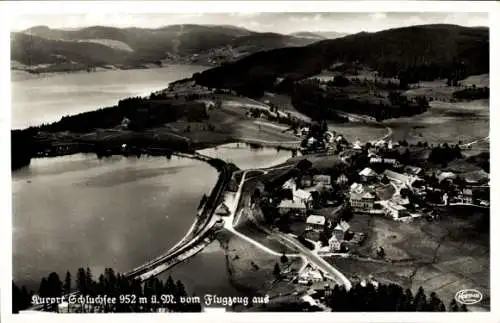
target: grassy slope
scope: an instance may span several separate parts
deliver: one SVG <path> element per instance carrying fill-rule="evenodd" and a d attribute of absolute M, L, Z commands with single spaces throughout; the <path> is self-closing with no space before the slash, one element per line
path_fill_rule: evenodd
<path fill-rule="evenodd" d="M 424 220 L 411 223 L 396 222 L 386 218 L 363 215 L 356 215 L 350 222 L 352 231 L 367 233 L 367 240 L 359 251 L 364 256 L 375 257 L 375 251 L 378 246 L 383 246 L 387 257 L 395 260 L 406 259 L 413 259 L 409 262 L 398 264 L 366 262 L 352 259 L 330 259 L 334 264 L 349 277 L 356 275 L 362 278 L 372 274 L 376 280 L 387 283 L 394 282 L 412 289 L 415 293 L 419 286 L 423 286 L 427 293 L 435 290 L 447 306 L 458 290 L 465 288 L 479 288 L 485 297 L 489 297 L 489 253 L 488 249 L 489 237 L 487 226 L 489 214 L 464 208 L 454 208 L 437 223 L 433 222 L 429 223 Z M 479 305 L 487 306 L 488 300 Z"/>

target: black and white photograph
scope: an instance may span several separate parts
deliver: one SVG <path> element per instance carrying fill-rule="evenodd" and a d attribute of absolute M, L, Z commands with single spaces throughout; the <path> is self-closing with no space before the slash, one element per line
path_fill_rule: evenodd
<path fill-rule="evenodd" d="M 11 277 L 2 276 L 12 290 L 1 295 L 10 299 L 13 316 L 49 314 L 238 312 L 491 312 L 490 165 L 490 17 L 489 11 L 413 11 L 384 10 L 339 12 L 332 1 L 328 10 L 283 12 L 266 12 L 263 2 L 252 11 L 215 12 L 199 10 L 169 13 L 169 3 L 157 1 L 159 11 L 119 13 L 94 9 L 68 13 L 34 12 L 12 16 L 9 22 L 10 90 L 9 134 L 10 156 L 12 226 L 9 230 Z"/>

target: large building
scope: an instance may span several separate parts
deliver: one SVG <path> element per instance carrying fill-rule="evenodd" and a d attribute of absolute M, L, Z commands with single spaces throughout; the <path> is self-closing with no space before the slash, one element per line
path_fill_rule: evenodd
<path fill-rule="evenodd" d="M 287 200 L 282 200 L 278 206 L 279 213 L 282 215 L 292 212 L 296 214 L 297 215 L 305 215 L 307 211 L 307 207 L 305 203 L 301 201 Z"/>
<path fill-rule="evenodd" d="M 294 201 L 297 201 L 302 202 L 306 204 L 306 206 L 309 206 L 312 202 L 312 193 L 308 191 L 300 189 L 296 189 L 298 190 L 293 190 L 292 193 Z"/>
<path fill-rule="evenodd" d="M 421 180 L 420 178 L 416 176 L 403 174 L 399 173 L 389 170 L 385 170 L 383 174 L 390 180 L 398 182 L 401 184 L 410 186 L 411 187 L 416 181 Z"/>
<path fill-rule="evenodd" d="M 326 220 L 324 216 L 316 215 L 310 215 L 306 220 L 306 230 L 319 230 L 317 231 L 323 230 L 324 226 L 325 226 Z"/>
<path fill-rule="evenodd" d="M 383 201 L 379 203 L 383 206 L 385 214 L 395 220 L 401 220 L 405 218 L 411 217 L 408 211 L 404 206 L 396 204 L 390 201 Z"/>
<path fill-rule="evenodd" d="M 375 200 L 375 196 L 371 193 L 364 190 L 362 186 L 355 189 L 351 189 L 350 194 L 349 200 L 351 205 L 354 210 L 359 212 L 371 210 L 373 207 Z M 354 185 L 357 183 L 353 184 Z"/>

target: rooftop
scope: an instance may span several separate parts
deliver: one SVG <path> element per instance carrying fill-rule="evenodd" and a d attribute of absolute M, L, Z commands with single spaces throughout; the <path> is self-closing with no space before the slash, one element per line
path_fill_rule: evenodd
<path fill-rule="evenodd" d="M 350 191 L 354 193 L 354 192 L 357 193 L 362 193 L 364 190 L 364 188 L 362 184 L 358 183 L 353 183 L 350 187 Z"/>
<path fill-rule="evenodd" d="M 456 174 L 455 174 L 452 172 L 439 172 L 437 175 L 437 177 L 439 181 L 440 182 L 446 179 L 452 179 L 456 178 Z"/>
<path fill-rule="evenodd" d="M 370 168 L 366 167 L 368 168 L 365 168 L 361 171 L 359 173 L 360 176 L 377 176 L 378 174 Z"/>
<path fill-rule="evenodd" d="M 292 178 L 288 180 L 283 184 L 282 188 L 287 189 L 292 188 L 296 186 L 296 183 L 294 178 Z"/>
<path fill-rule="evenodd" d="M 324 216 L 316 215 L 311 215 L 307 218 L 306 223 L 309 224 L 324 225 L 325 223 L 325 218 Z"/>
<path fill-rule="evenodd" d="M 411 176 L 399 173 L 389 170 L 385 170 L 383 174 L 388 178 L 394 180 L 400 181 L 402 183 L 406 183 L 413 184 L 415 181 L 420 179 L 420 178 L 415 176 Z"/>
<path fill-rule="evenodd" d="M 375 197 L 374 195 L 369 192 L 367 192 L 361 196 L 363 197 L 361 198 L 366 199 L 374 199 Z"/>
<path fill-rule="evenodd" d="M 418 175 L 422 170 L 422 168 L 414 166 L 409 165 L 405 167 L 404 170 L 409 173 L 414 175 Z"/>
<path fill-rule="evenodd" d="M 306 206 L 304 202 L 299 200 L 300 201 L 286 200 L 282 200 L 278 206 L 278 208 L 282 208 L 301 209 L 306 209 Z"/>
<path fill-rule="evenodd" d="M 298 189 L 293 192 L 293 196 L 298 198 L 301 199 L 307 199 L 311 198 L 311 192 L 302 189 Z"/>
<path fill-rule="evenodd" d="M 407 209 L 403 206 L 396 204 L 392 202 L 388 201 L 385 205 L 386 207 L 396 211 L 403 211 Z"/>
<path fill-rule="evenodd" d="M 343 221 L 342 221 L 333 229 L 336 230 L 341 230 L 345 232 L 346 231 L 350 228 L 350 226 L 347 222 Z"/>

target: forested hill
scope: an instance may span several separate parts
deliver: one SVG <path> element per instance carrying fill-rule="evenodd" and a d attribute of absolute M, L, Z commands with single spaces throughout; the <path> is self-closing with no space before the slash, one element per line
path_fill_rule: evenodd
<path fill-rule="evenodd" d="M 27 70 L 31 70 L 38 65 L 48 65 L 44 70 L 53 71 L 65 69 L 81 69 L 88 66 L 93 67 L 114 66 L 120 68 L 140 67 L 149 64 L 159 64 L 163 59 L 172 64 L 183 59 L 191 63 L 205 63 L 210 62 L 215 65 L 223 61 L 231 61 L 261 50 L 267 50 L 291 46 L 302 46 L 310 44 L 318 40 L 274 33 L 261 33 L 233 26 L 219 25 L 173 25 L 155 29 L 137 28 L 120 28 L 100 26 L 88 27 L 74 30 L 52 29 L 45 26 L 39 26 L 30 28 L 21 32 L 15 32 L 11 34 L 11 60 L 24 65 Z"/>
<path fill-rule="evenodd" d="M 209 86 L 231 88 L 253 84 L 270 84 L 278 77 L 298 79 L 313 75 L 337 62 L 358 62 L 376 70 L 383 76 L 397 76 L 410 82 L 440 78 L 464 78 L 470 74 L 489 73 L 489 29 L 485 27 L 467 27 L 442 24 L 438 25 L 423 25 L 391 29 L 373 33 L 364 32 L 340 38 L 321 41 L 304 47 L 284 48 L 255 53 L 238 61 L 205 71 L 196 77 L 198 83 Z"/>

